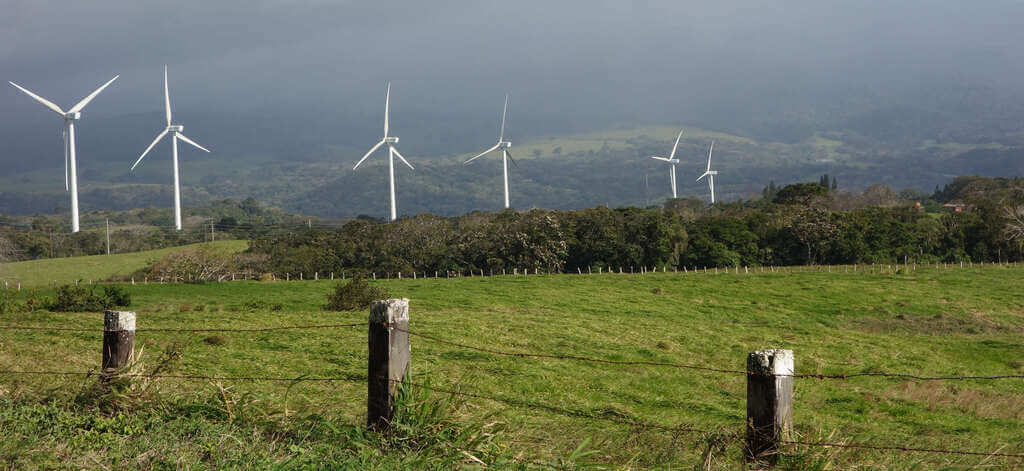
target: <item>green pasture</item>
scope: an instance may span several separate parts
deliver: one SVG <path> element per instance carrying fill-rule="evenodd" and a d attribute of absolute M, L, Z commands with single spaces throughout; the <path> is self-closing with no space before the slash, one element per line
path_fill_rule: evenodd
<path fill-rule="evenodd" d="M 742 469 L 741 442 L 728 439 L 744 429 L 746 376 L 697 370 L 501 356 L 412 337 L 412 381 L 432 387 L 554 407 L 563 412 L 478 398 L 411 390 L 417 404 L 441 403 L 444 417 L 389 441 L 362 433 L 366 403 L 366 327 L 245 333 L 143 332 L 147 328 L 249 328 L 366 321 L 368 312 L 327 312 L 321 308 L 336 281 L 296 282 L 234 282 L 214 284 L 152 284 L 128 286 L 138 318 L 137 348 L 143 350 L 139 369 L 152 372 L 170 351 L 180 358 L 160 373 L 225 377 L 260 376 L 299 378 L 294 382 L 165 379 L 152 382 L 156 392 L 114 411 L 95 405 L 95 378 L 0 374 L 0 462 L 13 468 L 258 469 L 543 469 L 529 462 L 579 469 Z M 766 348 L 793 349 L 798 373 L 899 372 L 930 376 L 1024 375 L 1024 268 L 990 266 L 960 269 L 924 268 L 898 274 L 821 272 L 726 274 L 684 273 L 514 276 L 375 281 L 393 296 L 410 298 L 411 330 L 459 343 L 504 351 L 576 355 L 611 360 L 643 360 L 742 370 L 749 351 Z M 795 439 L 1024 454 L 1024 380 L 920 381 L 864 377 L 845 379 L 795 379 Z M 786 446 L 779 469 L 1019 469 L 1024 461 L 1007 458 L 792 446 Z M 19 331 L 5 329 L 0 339 L 0 360 L 9 370 L 86 371 L 98 368 L 101 332 Z M 102 313 L 19 312 L 0 316 L 3 325 L 102 328 Z M 449 434 L 451 427 L 473 430 L 485 452 L 465 451 Z M 677 433 L 619 423 L 626 421 L 700 429 L 704 433 Z M 47 276 L 31 275 L 44 286 L 57 270 L 54 264 Z M 78 264 L 74 277 L 82 278 L 89 266 Z M 341 378 L 333 382 L 312 381 L 319 377 Z M 104 274 L 121 267 L 103 264 Z"/>

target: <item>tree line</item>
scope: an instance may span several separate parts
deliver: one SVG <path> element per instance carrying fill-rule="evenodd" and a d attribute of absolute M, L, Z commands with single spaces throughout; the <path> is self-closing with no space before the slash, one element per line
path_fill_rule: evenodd
<path fill-rule="evenodd" d="M 546 210 L 479 212 L 451 218 L 425 214 L 386 224 L 364 219 L 350 221 L 338 230 L 310 230 L 253 238 L 250 251 L 262 260 L 260 270 L 279 273 L 363 271 L 386 272 L 505 271 L 528 268 L 550 272 L 649 267 L 725 267 L 770 265 L 894 263 L 910 260 L 920 263 L 971 261 L 1016 261 L 1024 257 L 1024 219 L 1012 215 L 1024 213 L 1024 179 L 1010 179 L 980 194 L 970 193 L 980 182 L 970 178 L 956 181 L 939 192 L 947 198 L 967 198 L 960 211 L 945 208 L 935 200 L 912 201 L 917 194 L 897 194 L 890 189 L 872 187 L 859 194 L 838 193 L 822 181 L 789 185 L 773 191 L 773 198 L 708 206 L 696 199 L 671 199 L 663 207 L 568 210 Z M 957 188 L 968 190 L 966 195 L 957 194 Z M 984 187 L 994 179 L 985 179 Z"/>

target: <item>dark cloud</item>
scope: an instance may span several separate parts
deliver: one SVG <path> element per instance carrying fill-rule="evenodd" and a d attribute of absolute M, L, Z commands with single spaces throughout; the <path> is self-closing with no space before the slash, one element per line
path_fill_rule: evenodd
<path fill-rule="evenodd" d="M 17 81 L 65 106 L 119 72 L 121 80 L 86 110 L 95 117 L 159 110 L 161 65 L 169 63 L 176 108 L 212 112 L 263 113 L 275 109 L 310 110 L 310 114 L 371 113 L 378 108 L 384 80 L 395 80 L 396 106 L 424 120 L 406 125 L 430 126 L 429 116 L 492 116 L 503 92 L 513 93 L 513 110 L 520 119 L 560 124 L 565 129 L 628 122 L 684 121 L 722 127 L 754 116 L 783 116 L 796 106 L 826 114 L 851 106 L 885 102 L 901 97 L 918 100 L 963 84 L 979 85 L 1007 95 L 1019 92 L 1024 52 L 1024 2 L 1005 0 L 966 3 L 958 0 L 858 1 L 747 1 L 741 2 L 619 1 L 310 1 L 136 1 L 70 2 L 47 0 L 13 0 L 0 7 L 0 69 L 4 79 Z M 24 122 L 49 118 L 39 107 L 7 86 L 0 94 L 0 127 L 16 128 Z"/>

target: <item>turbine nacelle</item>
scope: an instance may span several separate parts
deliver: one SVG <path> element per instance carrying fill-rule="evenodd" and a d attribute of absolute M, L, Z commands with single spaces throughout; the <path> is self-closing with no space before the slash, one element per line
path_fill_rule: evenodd
<path fill-rule="evenodd" d="M 398 143 L 399 141 L 399 137 L 384 137 L 382 141 L 382 142 L 391 144 Z"/>
<path fill-rule="evenodd" d="M 512 143 L 509 141 L 499 141 L 497 145 L 498 150 L 499 149 L 507 149 L 511 147 Z"/>
<path fill-rule="evenodd" d="M 167 128 L 168 132 L 183 132 L 183 125 L 169 125 Z"/>
<path fill-rule="evenodd" d="M 64 114 L 65 121 L 66 120 L 76 120 L 80 119 L 82 113 L 78 112 L 69 112 Z"/>

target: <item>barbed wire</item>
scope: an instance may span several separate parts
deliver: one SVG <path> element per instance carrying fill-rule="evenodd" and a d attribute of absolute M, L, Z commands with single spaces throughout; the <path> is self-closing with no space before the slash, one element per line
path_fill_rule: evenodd
<path fill-rule="evenodd" d="M 133 332 L 170 332 L 193 333 L 206 333 L 221 332 L 225 333 L 234 332 L 263 332 L 293 330 L 308 330 L 359 327 L 368 326 L 367 322 L 359 323 L 337 324 L 298 325 L 262 328 L 237 329 L 223 328 L 182 329 L 170 328 L 145 328 L 137 329 Z M 46 326 L 18 326 L 2 325 L 0 329 L 7 330 L 50 331 L 95 332 L 105 332 L 105 329 L 97 328 L 50 327 Z"/>
<path fill-rule="evenodd" d="M 645 429 L 653 429 L 677 433 L 703 433 L 708 431 L 684 425 L 669 426 L 611 415 L 597 415 L 578 410 L 526 400 L 487 395 L 476 392 L 467 392 L 448 388 L 432 386 L 428 384 L 414 382 L 407 380 L 401 380 L 387 379 L 391 383 L 422 388 L 431 391 L 463 397 L 481 399 L 517 407 L 548 411 L 559 415 L 618 423 Z"/>
<path fill-rule="evenodd" d="M 943 449 L 934 449 L 884 445 L 876 445 L 853 443 L 846 444 L 842 443 L 812 442 L 804 441 L 782 440 L 781 443 L 788 444 L 822 447 L 826 447 L 896 451 L 941 454 L 946 454 L 972 456 L 988 456 L 1018 458 L 1024 458 L 1024 454 L 1018 453 L 983 452 Z"/>
<path fill-rule="evenodd" d="M 613 360 L 574 355 L 539 353 L 511 352 L 469 345 L 451 341 L 394 326 L 390 326 L 395 330 L 446 345 L 498 355 L 522 358 L 541 358 L 633 366 L 649 366 L 706 371 L 717 373 L 749 375 L 761 375 L 756 372 L 745 370 L 716 368 L 670 362 Z M 988 380 L 1011 379 L 1024 379 L 1024 375 L 964 376 L 924 376 L 901 373 L 877 372 L 833 374 L 832 375 L 807 373 L 799 374 L 774 374 L 778 377 L 788 377 L 804 379 L 834 379 L 843 380 L 856 377 L 877 377 L 907 379 L 926 381 L 951 380 Z"/>
<path fill-rule="evenodd" d="M 431 391 L 463 397 L 487 400 L 512 406 L 546 411 L 570 417 L 606 421 L 646 429 L 654 429 L 678 434 L 683 433 L 717 433 L 731 442 L 738 441 L 743 437 L 741 433 L 718 430 L 707 430 L 684 425 L 669 426 L 611 415 L 597 415 L 578 410 L 531 401 L 494 396 L 419 383 L 406 380 L 387 379 L 393 383 L 416 387 Z M 332 377 L 315 377 L 303 375 L 294 377 L 254 376 L 216 376 L 185 374 L 103 373 L 93 370 L 88 371 L 12 370 L 0 370 L 0 375 L 29 375 L 103 377 L 107 379 L 126 378 L 177 379 L 213 381 L 249 381 L 253 382 L 266 381 L 295 383 L 304 382 L 366 382 L 368 378 L 355 375 Z M 922 448 L 888 445 L 879 445 L 859 443 L 836 443 L 790 440 L 781 440 L 780 443 L 786 444 L 832 448 L 862 449 L 970 456 L 984 456 L 1014 458 L 1024 458 L 1024 454 L 1018 453 L 987 452 L 931 448 Z M 537 466 L 558 467 L 538 462 L 526 462 Z"/>
<path fill-rule="evenodd" d="M 134 373 L 102 373 L 96 370 L 82 371 L 23 370 L 0 370 L 0 375 L 29 375 L 52 376 L 83 376 L 87 378 L 93 376 L 103 377 L 108 379 L 127 378 L 172 379 L 197 380 L 257 382 L 261 381 L 284 382 L 366 382 L 366 377 L 355 375 L 332 377 L 319 377 L 302 375 L 295 377 L 255 376 L 213 376 L 190 374 L 156 374 Z"/>

